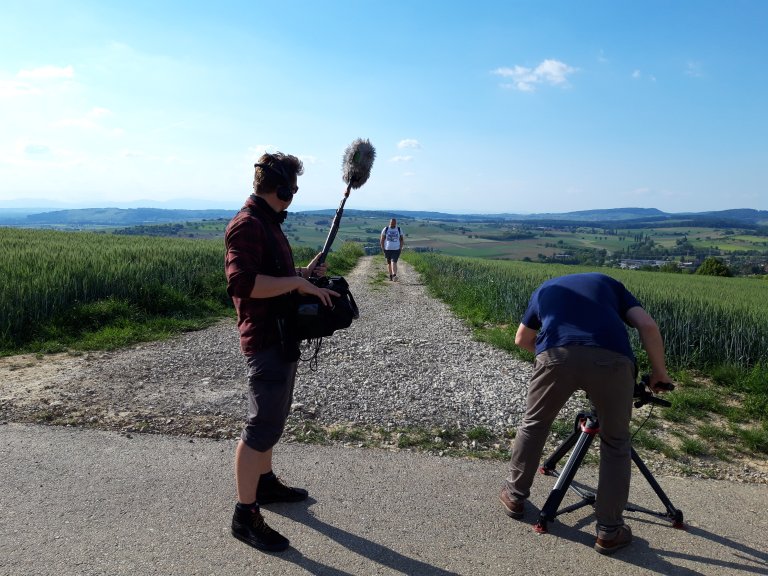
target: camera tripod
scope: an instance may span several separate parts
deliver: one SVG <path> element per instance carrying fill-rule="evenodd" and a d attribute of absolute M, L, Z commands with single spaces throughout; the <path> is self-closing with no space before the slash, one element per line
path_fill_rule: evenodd
<path fill-rule="evenodd" d="M 539 533 L 547 533 L 547 523 L 554 520 L 556 516 L 594 503 L 596 499 L 596 492 L 571 485 L 574 477 L 599 429 L 598 416 L 593 406 L 589 412 L 582 412 L 577 415 L 572 432 L 546 461 L 539 468 L 539 473 L 557 477 L 557 481 L 541 510 L 538 521 L 534 526 L 534 530 Z M 673 505 L 644 462 L 632 446 L 631 451 L 631 459 L 635 464 L 666 508 L 666 512 L 657 512 L 644 508 L 627 505 L 625 511 L 640 512 L 671 519 L 673 528 L 684 529 L 683 513 Z M 638 408 L 647 403 L 670 407 L 670 403 L 653 395 L 647 388 L 647 378 L 643 378 L 642 384 L 636 384 L 634 394 L 635 401 L 634 406 Z M 581 497 L 581 501 L 557 511 L 569 487 Z M 571 448 L 574 448 L 560 473 L 556 469 L 556 465 L 568 452 Z M 675 387 L 671 384 L 664 384 L 665 389 L 671 390 Z"/>

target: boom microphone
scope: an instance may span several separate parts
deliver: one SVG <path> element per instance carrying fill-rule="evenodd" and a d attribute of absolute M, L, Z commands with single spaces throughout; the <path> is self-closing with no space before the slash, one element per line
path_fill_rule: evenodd
<path fill-rule="evenodd" d="M 368 140 L 356 139 L 345 151 L 343 162 L 343 181 L 349 185 L 347 192 L 349 192 L 349 188 L 356 189 L 361 187 L 368 180 L 375 157 L 375 149 Z"/>
<path fill-rule="evenodd" d="M 345 151 L 342 166 L 342 175 L 347 187 L 340 205 L 335 214 L 332 225 L 317 264 L 322 264 L 325 260 L 338 231 L 345 203 L 352 189 L 360 188 L 368 180 L 375 157 L 375 149 L 368 140 L 358 138 L 350 144 Z"/>

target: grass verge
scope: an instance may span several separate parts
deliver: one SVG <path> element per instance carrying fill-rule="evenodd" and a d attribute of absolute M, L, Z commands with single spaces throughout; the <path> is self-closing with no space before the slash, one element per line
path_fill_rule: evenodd
<path fill-rule="evenodd" d="M 70 351 L 114 350 L 138 343 L 165 339 L 184 332 L 203 329 L 224 318 L 234 317 L 234 310 L 226 290 L 222 257 L 221 268 L 210 272 L 187 289 L 167 286 L 158 281 L 148 282 L 132 298 L 111 296 L 87 302 L 74 302 L 29 329 L 29 333 L 0 341 L 0 356 L 28 353 L 54 353 Z M 342 275 L 349 272 L 364 253 L 362 247 L 355 243 L 344 243 L 339 250 L 328 254 L 328 275 Z M 316 252 L 306 247 L 295 250 L 294 258 L 297 265 L 304 265 L 314 257 Z"/>
<path fill-rule="evenodd" d="M 505 459 L 509 457 L 508 443 L 514 432 L 499 437 L 483 427 L 477 427 L 466 430 L 460 430 L 453 428 L 429 427 L 425 428 L 413 427 L 387 427 L 367 425 L 339 424 L 325 425 L 309 420 L 297 420 L 291 419 L 286 427 L 286 436 L 291 440 L 303 443 L 331 445 L 339 443 L 359 447 L 417 451 L 442 456 L 464 456 L 485 459 Z"/>
<path fill-rule="evenodd" d="M 660 418 L 671 424 L 685 428 L 687 433 L 693 435 L 692 439 L 661 451 L 665 455 L 718 455 L 738 453 L 755 456 L 768 455 L 768 366 L 759 363 L 749 368 L 733 365 L 703 365 L 695 369 L 685 366 L 673 367 L 672 375 L 678 388 L 663 397 L 672 402 L 672 407 L 660 411 Z M 471 327 L 476 339 L 508 352 L 522 360 L 533 361 L 530 353 L 519 349 L 514 342 L 517 324 L 503 323 L 492 313 L 493 305 L 479 306 L 465 290 L 444 290 L 444 276 L 431 270 L 423 270 L 422 277 L 431 293 L 442 300 Z M 705 425 L 714 418 L 723 421 L 722 426 L 730 431 L 726 441 L 712 436 L 698 436 L 698 428 Z M 643 353 L 638 356 L 641 374 L 650 370 Z M 505 295 L 501 293 L 494 297 L 503 300 Z M 423 268 L 430 265 L 422 261 L 419 265 Z M 409 260 L 409 255 L 405 254 L 404 259 Z M 459 271 L 455 271 L 456 276 L 460 277 Z"/>
<path fill-rule="evenodd" d="M 286 428 L 284 440 L 309 444 L 330 445 L 339 444 L 354 447 L 417 452 L 442 457 L 462 457 L 505 462 L 509 460 L 511 446 L 515 431 L 511 429 L 502 434 L 495 434 L 489 430 L 481 427 L 464 430 L 434 427 L 387 427 L 352 424 L 325 425 L 310 419 L 297 419 L 292 416 Z M 715 447 L 682 432 L 656 429 L 650 420 L 633 438 L 633 445 L 640 456 L 652 470 L 663 469 L 666 473 L 709 478 L 726 478 L 720 462 L 730 460 L 734 454 L 732 450 L 726 450 L 720 445 Z M 554 426 L 543 452 L 544 459 L 554 452 L 573 429 L 573 423 L 562 421 Z M 586 465 L 596 465 L 599 461 L 599 445 L 595 441 L 583 460 Z M 566 456 L 556 465 L 560 470 L 565 463 Z"/>

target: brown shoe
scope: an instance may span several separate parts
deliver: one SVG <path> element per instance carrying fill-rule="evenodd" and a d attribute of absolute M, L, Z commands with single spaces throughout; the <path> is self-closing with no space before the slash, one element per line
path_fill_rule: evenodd
<path fill-rule="evenodd" d="M 510 494 L 506 486 L 500 491 L 499 499 L 505 509 L 505 513 L 510 517 L 516 519 L 522 518 L 524 514 L 524 500 L 518 500 Z"/>
<path fill-rule="evenodd" d="M 610 555 L 622 548 L 630 544 L 632 537 L 632 533 L 630 527 L 623 524 L 617 531 L 615 537 L 609 540 L 603 539 L 598 537 L 594 546 L 595 550 L 601 554 L 606 555 Z"/>

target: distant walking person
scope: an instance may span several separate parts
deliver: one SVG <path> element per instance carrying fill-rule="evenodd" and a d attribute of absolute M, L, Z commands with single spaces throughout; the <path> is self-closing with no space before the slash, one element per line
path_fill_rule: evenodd
<path fill-rule="evenodd" d="M 597 539 L 593 547 L 602 554 L 610 554 L 632 542 L 632 532 L 624 523 L 623 514 L 628 498 L 631 469 L 630 416 L 637 368 L 625 324 L 636 328 L 651 365 L 650 388 L 660 392 L 656 384 L 670 382 L 665 363 L 662 336 L 656 323 L 624 285 L 607 275 L 596 273 L 582 273 L 557 277 L 544 282 L 532 295 L 516 334 L 516 345 L 535 354 L 534 368 L 529 385 L 525 415 L 514 441 L 508 475 L 500 494 L 501 502 L 510 518 L 521 518 L 552 421 L 575 390 L 584 390 L 595 408 L 600 424 L 600 464 L 595 510 L 597 522 Z"/>
<path fill-rule="evenodd" d="M 285 485 L 274 473 L 272 467 L 273 448 L 281 437 L 292 401 L 299 350 L 298 344 L 283 337 L 281 314 L 285 300 L 282 296 L 294 291 L 316 296 L 326 305 L 332 305 L 331 296 L 339 296 L 336 292 L 316 286 L 307 280 L 313 273 L 322 277 L 326 271 L 326 264 L 318 264 L 319 253 L 306 267 L 295 268 L 291 248 L 281 228 L 288 207 L 298 189 L 297 176 L 303 174 L 303 165 L 297 157 L 278 153 L 261 155 L 255 166 L 254 190 L 241 211 L 230 221 L 225 231 L 227 291 L 236 308 L 241 350 L 246 357 L 248 370 L 248 417 L 235 453 L 235 475 L 237 500 L 230 530 L 235 537 L 260 550 L 275 552 L 287 549 L 289 540 L 265 524 L 259 505 L 280 502 L 297 502 L 309 497 L 306 490 Z"/>
<path fill-rule="evenodd" d="M 404 237 L 400 228 L 397 224 L 396 218 L 392 218 L 388 227 L 383 228 L 380 238 L 380 244 L 381 248 L 384 253 L 387 263 L 390 280 L 393 281 L 397 279 L 397 263 L 404 244 Z"/>

